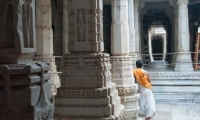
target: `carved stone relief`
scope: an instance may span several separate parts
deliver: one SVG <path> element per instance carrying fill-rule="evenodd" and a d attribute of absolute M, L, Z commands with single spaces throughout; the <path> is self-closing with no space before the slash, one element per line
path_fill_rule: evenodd
<path fill-rule="evenodd" d="M 33 26 L 33 10 L 34 10 L 32 6 L 34 5 L 31 5 L 35 3 L 32 3 L 36 1 L 35 0 L 31 1 L 33 0 L 24 0 L 22 6 L 22 21 L 23 25 L 22 23 L 23 38 L 24 42 L 23 41 L 24 45 L 24 48 L 33 48 L 34 46 L 34 42 L 33 31 L 34 29 L 32 28 L 36 26 Z"/>
<path fill-rule="evenodd" d="M 120 102 L 121 102 L 116 89 L 116 85 L 112 83 L 110 70 L 111 68 L 109 55 L 107 54 L 96 53 L 90 54 L 83 54 L 74 54 L 64 55 L 62 59 L 62 65 L 61 70 L 63 71 L 61 77 L 61 82 L 62 86 L 58 90 L 58 94 L 56 98 L 55 115 L 55 120 L 60 120 L 60 118 L 76 118 L 78 117 L 82 119 L 84 118 L 88 118 L 92 116 L 96 119 L 106 118 L 118 119 L 122 119 L 123 115 L 124 108 Z M 115 108 L 113 112 L 110 112 L 111 108 Z M 76 107 L 80 105 L 82 107 Z M 107 98 L 113 98 L 112 99 Z"/>
<path fill-rule="evenodd" d="M 51 78 L 47 71 L 50 69 L 49 65 L 48 65 L 44 63 L 34 63 L 36 64 L 22 65 L 6 65 L 0 66 L 0 104 L 1 102 L 0 109 L 0 119 L 3 120 L 11 120 L 16 119 L 27 120 L 51 120 L 53 119 L 54 105 L 54 100 L 51 96 L 50 89 L 50 85 L 47 81 Z"/>
<path fill-rule="evenodd" d="M 35 0 L 23 0 L 25 1 L 19 0 L 13 0 L 15 1 L 7 0 L 3 0 L 1 1 L 0 2 L 0 48 L 1 49 L 0 54 L 0 62 L 3 63 L 18 63 L 20 64 L 27 63 L 31 61 L 36 51 L 36 41 L 35 36 L 36 38 L 35 31 Z"/>
<path fill-rule="evenodd" d="M 69 35 L 68 33 L 69 41 L 69 52 L 82 52 L 80 51 L 87 52 L 95 52 L 95 53 L 99 52 L 103 52 L 104 47 L 103 43 L 103 39 L 102 14 L 101 4 L 97 4 L 97 7 L 94 1 L 90 0 L 86 0 L 81 2 L 78 0 L 74 0 L 72 1 L 68 1 L 68 19 L 69 17 L 68 25 Z M 82 4 L 81 6 L 77 4 Z M 96 6 L 96 8 L 92 8 L 95 6 Z"/>

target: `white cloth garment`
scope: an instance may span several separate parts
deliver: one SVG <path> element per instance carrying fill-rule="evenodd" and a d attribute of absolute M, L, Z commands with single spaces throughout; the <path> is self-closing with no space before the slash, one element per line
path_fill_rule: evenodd
<path fill-rule="evenodd" d="M 145 118 L 154 116 L 155 114 L 155 101 L 154 96 L 152 90 L 149 89 L 144 87 L 143 86 L 139 84 L 139 91 L 140 95 L 139 104 L 140 107 L 139 114 L 145 116 Z"/>

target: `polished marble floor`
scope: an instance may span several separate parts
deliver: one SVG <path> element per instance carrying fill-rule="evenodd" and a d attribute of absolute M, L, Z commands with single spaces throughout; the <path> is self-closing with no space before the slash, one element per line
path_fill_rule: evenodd
<path fill-rule="evenodd" d="M 156 104 L 156 113 L 153 119 L 154 120 L 200 120 L 200 104 Z M 143 120 L 145 119 L 141 117 L 139 118 L 137 119 L 139 120 Z"/>

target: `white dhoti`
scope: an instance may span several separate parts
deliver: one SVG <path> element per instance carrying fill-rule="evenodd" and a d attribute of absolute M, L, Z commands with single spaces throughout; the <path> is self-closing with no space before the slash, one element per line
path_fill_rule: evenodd
<path fill-rule="evenodd" d="M 154 96 L 152 90 L 149 89 L 144 87 L 143 86 L 139 84 L 139 91 L 140 95 L 139 104 L 140 107 L 139 114 L 145 116 L 145 118 L 150 117 L 152 117 L 155 113 L 155 101 Z"/>

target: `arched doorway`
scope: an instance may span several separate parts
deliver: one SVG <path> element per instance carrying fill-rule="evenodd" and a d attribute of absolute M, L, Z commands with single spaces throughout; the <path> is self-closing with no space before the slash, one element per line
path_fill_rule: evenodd
<path fill-rule="evenodd" d="M 164 61 L 166 57 L 166 47 L 167 49 L 166 40 L 166 31 L 163 26 L 151 26 L 151 28 L 149 30 L 149 52 L 151 60 L 151 62 L 156 61 Z"/>
<path fill-rule="evenodd" d="M 143 44 L 142 45 L 144 50 L 143 51 L 145 54 L 145 57 L 143 57 L 143 61 L 147 64 L 148 58 L 151 62 L 150 63 L 155 60 L 161 60 L 167 63 L 170 63 L 172 58 L 168 55 L 165 54 L 168 53 L 174 52 L 172 42 L 173 42 L 172 37 L 172 29 L 171 22 L 169 18 L 166 14 L 164 10 L 161 10 L 155 9 L 153 10 L 148 10 L 146 14 L 143 17 L 143 25 L 142 29 L 143 33 L 141 39 Z M 149 32 L 154 26 L 154 35 L 148 36 L 150 35 Z M 151 55 L 154 53 L 158 54 L 162 54 L 158 56 L 154 55 L 155 56 Z M 159 33 L 159 32 L 161 29 L 166 32 L 163 33 Z M 158 32 L 158 35 L 155 34 L 155 28 L 157 27 L 156 31 Z M 147 54 L 146 50 L 147 52 L 146 48 L 148 48 L 148 52 L 149 56 L 146 55 Z M 162 44 L 160 45 L 155 45 L 157 44 Z M 159 58 L 156 58 L 157 57 Z"/>

